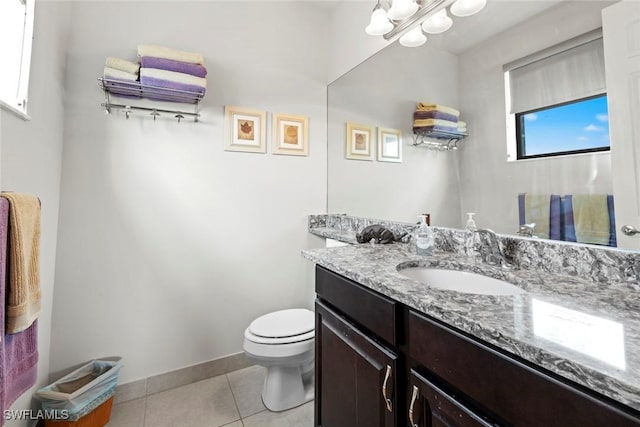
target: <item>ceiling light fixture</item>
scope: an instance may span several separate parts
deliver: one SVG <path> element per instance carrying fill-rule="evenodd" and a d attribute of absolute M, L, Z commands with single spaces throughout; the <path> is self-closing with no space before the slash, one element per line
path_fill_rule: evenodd
<path fill-rule="evenodd" d="M 416 47 L 424 44 L 427 40 L 422 31 L 431 34 L 438 34 L 448 30 L 452 26 L 453 20 L 447 15 L 446 8 L 451 5 L 450 12 L 456 16 L 469 16 L 479 12 L 486 4 L 486 0 L 378 0 L 372 13 L 370 22 L 365 31 L 368 35 L 382 35 L 385 40 L 390 40 L 397 36 L 401 36 L 399 42 L 404 46 Z"/>
<path fill-rule="evenodd" d="M 438 34 L 442 33 L 446 31 L 451 27 L 453 23 L 452 19 L 448 16 L 445 8 L 443 8 L 422 23 L 422 29 L 425 33 L 432 34 Z"/>
<path fill-rule="evenodd" d="M 385 11 L 379 0 L 377 4 L 374 8 L 371 17 L 369 25 L 365 28 L 365 32 L 370 35 L 376 36 L 385 34 L 393 30 L 394 26 L 389 20 Z"/>
<path fill-rule="evenodd" d="M 470 16 L 477 13 L 484 8 L 486 4 L 486 0 L 458 0 L 451 6 L 450 10 L 452 14 L 459 17 L 463 17 Z"/>

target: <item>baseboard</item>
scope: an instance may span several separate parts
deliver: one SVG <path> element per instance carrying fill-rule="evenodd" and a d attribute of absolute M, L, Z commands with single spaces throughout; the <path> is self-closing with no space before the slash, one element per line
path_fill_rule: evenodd
<path fill-rule="evenodd" d="M 118 385 L 116 389 L 114 404 L 121 403 L 189 384 L 224 374 L 250 366 L 251 364 L 247 359 L 243 351 L 238 353 L 179 369 L 140 380 Z"/>

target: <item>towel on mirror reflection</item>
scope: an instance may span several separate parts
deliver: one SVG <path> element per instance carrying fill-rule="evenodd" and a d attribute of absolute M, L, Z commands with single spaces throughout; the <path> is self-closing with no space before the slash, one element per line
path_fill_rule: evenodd
<path fill-rule="evenodd" d="M 138 74 L 139 72 L 140 64 L 129 61 L 124 59 L 112 57 L 108 57 L 105 62 L 105 67 L 122 71 L 126 72 L 130 74 Z"/>
<path fill-rule="evenodd" d="M 524 223 L 535 223 L 534 236 L 541 238 L 548 239 L 550 238 L 551 194 L 532 194 L 526 193 L 524 196 Z"/>
<path fill-rule="evenodd" d="M 432 110 L 434 111 L 422 111 L 418 110 L 414 112 L 414 120 L 419 119 L 439 119 L 457 123 L 459 119 L 454 115 L 438 111 Z"/>
<path fill-rule="evenodd" d="M 576 241 L 580 243 L 587 243 L 603 245 L 609 245 L 611 236 L 609 208 L 606 194 L 587 194 L 583 195 L 572 195 L 573 211 L 573 222 L 575 229 Z"/>
<path fill-rule="evenodd" d="M 151 68 L 164 70 L 177 72 L 191 75 L 203 78 L 207 76 L 207 70 L 204 66 L 196 64 L 182 62 L 168 59 L 151 57 L 141 57 L 141 64 L 143 68 Z"/>
<path fill-rule="evenodd" d="M 14 334 L 6 334 L 5 327 L 5 307 L 3 302 L 0 306 L 0 409 L 2 413 L 12 405 L 16 399 L 36 383 L 38 355 L 37 339 L 38 331 L 36 319 L 25 331 Z M 9 224 L 9 203 L 7 199 L 0 198 L 0 301 L 5 302 L 6 282 L 8 232 Z M 0 420 L 0 427 L 4 422 L 4 415 Z"/>
<path fill-rule="evenodd" d="M 40 240 L 40 203 L 38 197 L 28 194 L 9 192 L 3 192 L 1 197 L 9 202 L 8 273 L 8 281 L 6 287 L 5 313 L 6 321 L 6 333 L 13 334 L 27 329 L 40 314 L 40 301 L 41 297 L 40 284 L 39 252 Z"/>
<path fill-rule="evenodd" d="M 426 133 L 437 132 L 454 133 L 458 133 L 458 132 L 457 128 L 453 127 L 443 126 L 434 125 L 436 126 L 415 126 L 414 124 L 413 128 L 413 132 L 416 133 Z"/>
<path fill-rule="evenodd" d="M 120 80 L 122 81 L 133 82 L 138 81 L 138 74 L 133 74 L 120 70 L 112 68 L 105 67 L 103 72 L 103 76 L 108 79 Z"/>
<path fill-rule="evenodd" d="M 154 45 L 138 45 L 138 57 L 151 57 L 167 59 L 182 62 L 203 65 L 204 63 L 204 58 L 202 54 L 178 50 L 167 47 Z"/>
<path fill-rule="evenodd" d="M 460 117 L 460 112 L 456 109 L 442 105 L 436 104 L 432 104 L 421 102 L 417 104 L 416 110 L 421 111 L 438 111 L 449 114 L 453 115 L 456 117 Z"/>
<path fill-rule="evenodd" d="M 206 89 L 207 85 L 207 79 L 181 73 L 170 71 L 144 67 L 140 69 L 141 82 L 143 81 L 143 77 L 147 78 L 151 78 L 164 81 L 178 83 L 198 87 L 201 89 Z"/>
<path fill-rule="evenodd" d="M 447 127 L 452 129 L 457 130 L 457 124 L 454 122 L 438 119 L 416 119 L 413 124 L 415 127 L 434 126 Z"/>

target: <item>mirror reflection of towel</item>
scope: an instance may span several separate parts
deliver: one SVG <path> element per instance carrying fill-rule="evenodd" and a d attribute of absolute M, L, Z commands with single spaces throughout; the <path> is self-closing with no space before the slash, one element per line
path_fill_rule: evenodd
<path fill-rule="evenodd" d="M 527 223 L 535 223 L 534 235 L 540 238 L 549 239 L 550 221 L 550 194 L 527 194 L 525 196 L 525 218 Z"/>
<path fill-rule="evenodd" d="M 576 238 L 577 242 L 605 245 L 609 245 L 610 235 L 610 225 L 609 212 L 606 194 L 586 194 L 584 195 L 573 195 L 573 213 Z"/>

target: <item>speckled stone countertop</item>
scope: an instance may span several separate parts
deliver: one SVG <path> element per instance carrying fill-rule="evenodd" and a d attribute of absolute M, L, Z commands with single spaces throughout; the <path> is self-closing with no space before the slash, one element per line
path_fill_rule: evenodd
<path fill-rule="evenodd" d="M 573 276 L 549 273 L 538 270 L 516 269 L 510 271 L 471 261 L 457 253 L 436 251 L 431 257 L 419 256 L 411 252 L 408 244 L 396 243 L 388 245 L 365 244 L 334 248 L 304 250 L 303 257 L 364 285 L 412 308 L 557 374 L 640 411 L 640 299 L 633 284 L 622 282 L 597 282 Z M 523 294 L 512 296 L 477 295 L 433 288 L 399 274 L 398 269 L 413 266 L 425 266 L 469 271 L 505 280 L 525 290 Z"/>

